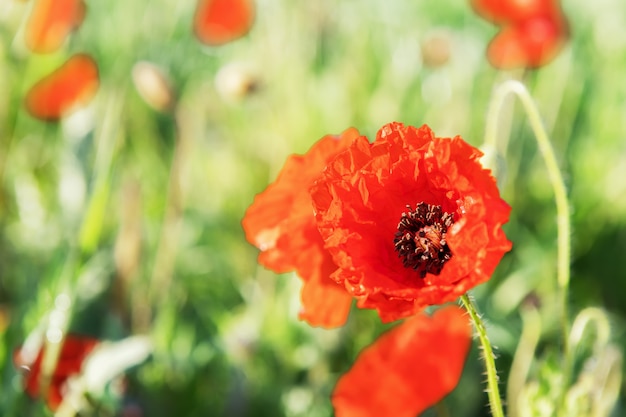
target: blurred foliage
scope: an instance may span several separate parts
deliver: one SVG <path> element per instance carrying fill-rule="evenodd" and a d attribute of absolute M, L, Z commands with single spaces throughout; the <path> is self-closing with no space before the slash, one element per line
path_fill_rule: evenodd
<path fill-rule="evenodd" d="M 317 138 L 354 126 L 371 138 L 382 124 L 395 120 L 415 125 L 429 124 L 439 136 L 459 135 L 480 147 L 492 86 L 505 79 L 518 78 L 528 86 L 542 112 L 568 184 L 573 214 L 572 313 L 591 305 L 609 310 L 616 346 L 626 347 L 626 256 L 626 81 L 626 5 L 617 0 L 567 1 L 563 5 L 571 23 L 572 41 L 554 62 L 539 70 L 499 72 L 487 65 L 483 51 L 497 29 L 474 14 L 466 1 L 351 0 L 335 1 L 256 0 L 257 14 L 253 30 L 245 37 L 222 47 L 207 48 L 195 40 L 190 29 L 195 1 L 156 0 L 149 2 L 87 1 L 87 18 L 60 52 L 46 55 L 29 54 L 21 39 L 30 2 L 3 0 L 0 6 L 0 410 L 2 416 L 50 416 L 42 402 L 33 402 L 22 392 L 22 377 L 12 364 L 12 353 L 34 329 L 46 329 L 60 294 L 72 299 L 66 330 L 114 341 L 133 334 L 148 334 L 155 346 L 149 361 L 128 371 L 124 390 L 109 392 L 110 398 L 95 398 L 83 415 L 150 416 L 331 416 L 329 396 L 337 377 L 349 368 L 358 352 L 386 328 L 372 311 L 353 310 L 347 326 L 333 330 L 314 329 L 297 320 L 299 282 L 293 275 L 278 276 L 255 265 L 256 249 L 246 243 L 239 221 L 254 195 L 274 179 L 288 153 L 304 153 Z M 550 356 L 559 343 L 555 309 L 556 228 L 553 195 L 524 114 L 510 101 L 501 123 L 502 142 L 507 144 L 500 190 L 514 210 L 506 232 L 515 245 L 490 282 L 474 291 L 498 351 L 498 363 L 504 387 L 522 329 L 519 306 L 533 300 L 543 324 L 538 353 L 545 352 L 545 362 L 535 374 L 538 382 L 526 395 L 543 396 L 546 384 L 554 383 Z M 89 106 L 54 124 L 31 118 L 21 105 L 26 90 L 74 52 L 89 52 L 100 66 L 101 88 Z M 473 350 L 458 388 L 427 415 L 487 416 L 477 349 Z M 175 106 L 160 113 L 149 106 L 133 84 L 132 71 L 138 62 L 151 62 L 165 73 Z M 615 416 L 625 413 L 623 388 Z"/>

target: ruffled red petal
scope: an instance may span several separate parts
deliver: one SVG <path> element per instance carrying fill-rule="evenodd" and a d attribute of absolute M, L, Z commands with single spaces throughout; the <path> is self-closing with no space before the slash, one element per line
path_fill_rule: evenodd
<path fill-rule="evenodd" d="M 385 322 L 413 315 L 427 306 L 452 301 L 473 287 L 488 280 L 502 256 L 512 247 L 500 227 L 508 220 L 510 208 L 500 197 L 494 179 L 478 160 L 482 153 L 459 138 L 437 138 L 427 125 L 419 128 L 393 123 L 382 127 L 372 145 L 362 136 L 329 163 L 323 175 L 311 189 L 318 228 L 338 268 L 331 276 L 357 298 L 359 307 L 376 309 Z M 446 239 L 453 255 L 438 275 L 428 274 L 422 279 L 413 269 L 404 267 L 395 249 L 393 240 L 402 213 L 408 205 L 414 206 L 421 202 L 441 206 L 444 211 L 454 214 L 455 222 L 448 231 Z"/>
<path fill-rule="evenodd" d="M 339 379 L 332 396 L 332 401 L 337 417 L 377 417 L 381 416 L 414 417 L 439 401 L 452 390 L 458 383 L 471 342 L 471 330 L 467 319 L 459 308 L 450 306 L 439 310 L 431 317 L 424 315 L 418 315 L 409 319 L 381 336 L 375 343 L 363 350 L 350 370 Z"/>
<path fill-rule="evenodd" d="M 304 155 L 293 155 L 289 157 L 275 182 L 268 186 L 266 190 L 256 196 L 253 203 L 246 212 L 242 224 L 248 241 L 260 249 L 259 263 L 272 270 L 279 273 L 294 271 L 303 279 L 302 301 L 303 307 L 300 317 L 315 326 L 336 327 L 345 323 L 352 299 L 347 293 L 328 276 L 337 268 L 329 254 L 324 248 L 324 243 L 316 226 L 308 189 L 313 182 L 320 177 L 327 161 L 341 151 L 347 148 L 359 134 L 355 129 L 349 129 L 340 136 L 326 136 L 319 141 Z"/>

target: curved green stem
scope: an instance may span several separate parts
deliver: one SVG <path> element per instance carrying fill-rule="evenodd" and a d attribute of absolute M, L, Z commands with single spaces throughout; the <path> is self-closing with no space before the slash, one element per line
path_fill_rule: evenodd
<path fill-rule="evenodd" d="M 601 350 L 601 348 L 607 345 L 610 339 L 611 327 L 607 314 L 602 309 L 595 307 L 589 307 L 582 310 L 576 317 L 573 323 L 571 332 L 569 336 L 569 341 L 570 345 L 574 350 L 582 340 L 584 333 L 590 325 L 595 325 L 596 335 L 596 339 L 594 345 L 594 351 L 597 352 Z"/>
<path fill-rule="evenodd" d="M 539 150 L 545 162 L 551 184 L 554 190 L 557 214 L 558 240 L 557 280 L 560 290 L 563 340 L 564 350 L 567 355 L 568 349 L 568 306 L 567 301 L 570 276 L 570 259 L 571 255 L 570 240 L 570 213 L 565 184 L 546 130 L 543 124 L 537 107 L 525 86 L 520 81 L 510 80 L 503 83 L 497 87 L 492 98 L 487 120 L 485 144 L 488 148 L 496 149 L 497 137 L 497 126 L 498 116 L 506 96 L 510 93 L 514 93 L 520 100 L 528 117 L 530 125 L 536 138 Z"/>
<path fill-rule="evenodd" d="M 609 320 L 606 314 L 602 309 L 594 307 L 589 307 L 582 310 L 576 317 L 573 322 L 571 330 L 568 339 L 568 343 L 570 350 L 565 357 L 564 380 L 569 382 L 574 372 L 574 365 L 577 349 L 586 331 L 590 328 L 595 328 L 595 341 L 593 349 L 594 355 L 600 355 L 601 350 L 607 345 L 610 339 L 611 331 Z"/>
<path fill-rule="evenodd" d="M 486 370 L 487 380 L 487 390 L 491 411 L 493 417 L 504 417 L 504 413 L 501 399 L 499 391 L 497 370 L 495 364 L 495 360 L 492 347 L 487 334 L 485 326 L 472 302 L 467 294 L 460 297 L 463 306 L 467 311 L 476 330 L 483 352 L 483 358 Z"/>
<path fill-rule="evenodd" d="M 541 335 L 541 316 L 534 306 L 531 306 L 521 309 L 522 326 L 522 333 L 517 348 L 513 357 L 508 379 L 506 400 L 508 413 L 509 417 L 518 417 L 520 414 L 518 398 L 525 385 Z"/>

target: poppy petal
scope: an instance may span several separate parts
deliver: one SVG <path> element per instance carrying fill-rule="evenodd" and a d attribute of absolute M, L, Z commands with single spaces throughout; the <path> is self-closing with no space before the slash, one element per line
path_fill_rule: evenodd
<path fill-rule="evenodd" d="M 302 307 L 299 315 L 299 319 L 307 321 L 310 325 L 331 328 L 339 327 L 344 324 L 348 315 L 352 302 L 352 298 L 345 290 L 345 289 L 329 278 L 331 274 L 337 268 L 330 257 L 325 253 L 321 262 L 321 266 L 313 265 L 309 267 L 312 272 L 310 279 L 304 282 L 301 292 L 301 297 Z"/>
<path fill-rule="evenodd" d="M 340 378 L 332 395 L 332 401 L 337 417 L 376 417 L 381 416 L 414 417 L 438 402 L 456 386 L 463 370 L 465 360 L 471 344 L 471 328 L 462 310 L 457 307 L 450 306 L 439 310 L 431 317 L 422 314 L 412 317 L 385 333 L 372 344 L 361 352 L 351 369 Z"/>
<path fill-rule="evenodd" d="M 472 6 L 476 12 L 487 20 L 497 23 L 509 23 L 524 20 L 539 14 L 549 14 L 558 9 L 558 0 L 471 0 Z"/>
<path fill-rule="evenodd" d="M 489 280 L 498 262 L 511 246 L 502 230 L 502 225 L 508 221 L 510 207 L 500 198 L 495 179 L 478 161 L 482 153 L 459 138 L 438 138 L 426 124 L 419 128 L 391 122 L 380 129 L 373 144 L 360 136 L 352 145 L 329 162 L 321 177 L 311 188 L 317 226 L 328 250 L 338 268 L 331 277 L 357 299 L 358 307 L 376 309 L 384 323 L 413 315 L 429 306 L 453 301 L 473 287 Z M 418 204 L 434 207 L 453 218 L 452 224 L 436 239 L 443 239 L 449 254 L 436 270 L 424 263 L 433 257 L 419 250 L 433 242 L 419 234 L 438 226 L 424 218 L 422 224 L 414 223 L 412 232 L 400 232 L 400 226 Z M 414 247 L 402 255 L 396 240 L 400 238 L 409 240 Z M 438 247 L 434 257 L 444 253 L 443 247 Z"/>
<path fill-rule="evenodd" d="M 97 339 L 74 335 L 68 335 L 65 339 L 57 360 L 56 368 L 51 376 L 47 395 L 44 396 L 49 407 L 54 410 L 59 406 L 63 398 L 64 384 L 70 376 L 79 373 L 84 360 L 99 342 Z M 19 367 L 27 370 L 24 382 L 24 389 L 31 398 L 36 398 L 40 397 L 41 380 L 41 368 L 44 352 L 43 346 L 39 351 L 35 359 L 32 363 L 25 363 L 18 348 L 14 355 L 14 363 L 16 367 Z"/>
<path fill-rule="evenodd" d="M 259 263 L 277 273 L 295 271 L 304 282 L 302 293 L 303 308 L 300 317 L 315 326 L 336 327 L 345 323 L 352 297 L 328 277 L 336 268 L 329 253 L 324 249 L 324 243 L 316 226 L 308 189 L 316 179 L 320 177 L 323 169 L 329 159 L 350 145 L 353 139 L 358 138 L 358 131 L 351 129 L 338 136 L 327 136 L 320 140 L 304 155 L 293 155 L 288 158 L 276 181 L 255 197 L 254 201 L 245 214 L 242 224 L 248 241 L 260 249 Z"/>
<path fill-rule="evenodd" d="M 567 26 L 565 21 L 558 20 L 545 16 L 533 17 L 515 25 L 503 28 L 489 44 L 487 52 L 487 56 L 491 64 L 495 67 L 503 69 L 522 67 L 538 67 L 546 64 L 554 58 L 564 45 L 567 35 Z"/>
<path fill-rule="evenodd" d="M 36 0 L 31 14 L 27 22 L 25 32 L 26 44 L 33 52 L 42 53 L 52 52 L 59 49 L 69 34 L 73 30 L 81 24 L 84 18 L 86 8 L 83 0 Z"/>
<path fill-rule="evenodd" d="M 76 54 L 69 59 L 59 68 L 33 85 L 26 95 L 25 100 L 26 109 L 35 117 L 44 120 L 57 120 L 76 107 L 86 104 L 96 94 L 99 84 L 99 75 L 97 65 L 92 58 L 84 54 Z"/>
<path fill-rule="evenodd" d="M 569 35 L 569 27 L 558 0 L 471 0 L 472 5 L 478 14 L 500 26 L 501 30 L 491 42 L 488 48 L 487 55 L 489 61 L 495 68 L 506 69 L 521 67 L 535 68 L 544 65 L 554 58 L 562 48 Z"/>
<path fill-rule="evenodd" d="M 215 46 L 221 45 L 232 41 L 245 35 L 250 29 L 254 20 L 254 6 L 251 0 L 199 0 L 195 13 L 194 20 L 194 32 L 199 41 L 208 45 Z"/>

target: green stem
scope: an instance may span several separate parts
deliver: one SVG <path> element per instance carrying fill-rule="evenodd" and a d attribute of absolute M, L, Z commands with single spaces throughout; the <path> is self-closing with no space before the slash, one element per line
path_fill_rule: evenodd
<path fill-rule="evenodd" d="M 541 317 L 536 308 L 531 306 L 521 308 L 522 327 L 522 331 L 518 346 L 515 352 L 509 373 L 506 401 L 507 405 L 507 409 L 509 417 L 517 417 L 521 414 L 520 411 L 519 397 L 526 383 L 528 375 L 532 365 L 536 349 L 541 336 Z"/>
<path fill-rule="evenodd" d="M 102 122 L 98 127 L 95 133 L 97 144 L 96 160 L 90 195 L 80 227 L 78 239 L 78 243 L 82 254 L 92 254 L 97 248 L 100 242 L 104 220 L 108 216 L 107 206 L 111 190 L 111 171 L 116 154 L 116 147 L 121 134 L 120 122 L 124 106 L 122 102 L 123 98 L 122 92 L 115 91 L 105 96 L 105 106 L 102 115 Z"/>
<path fill-rule="evenodd" d="M 169 183 L 165 201 L 166 209 L 156 255 L 155 263 L 150 283 L 150 291 L 155 306 L 161 306 L 169 296 L 170 292 L 181 228 L 183 221 L 183 215 L 185 195 L 183 186 L 184 168 L 189 156 L 191 137 L 189 127 L 193 122 L 191 109 L 186 105 L 181 105 L 176 108 L 175 117 L 178 133 L 170 170 Z"/>
<path fill-rule="evenodd" d="M 530 125 L 536 138 L 539 150 L 545 163 L 555 196 L 558 229 L 557 280 L 560 291 L 560 299 L 563 344 L 565 355 L 568 351 L 568 334 L 569 324 L 567 299 L 570 277 L 570 259 L 571 255 L 570 240 L 570 213 L 565 184 L 547 133 L 542 121 L 537 107 L 525 86 L 520 81 L 510 80 L 503 83 L 496 88 L 489 110 L 486 131 L 485 144 L 487 148 L 496 149 L 497 137 L 497 125 L 499 113 L 503 105 L 505 97 L 510 93 L 514 93 L 520 100 L 528 117 Z"/>
<path fill-rule="evenodd" d="M 486 370 L 487 380 L 487 390 L 491 411 L 493 417 L 504 417 L 503 407 L 499 391 L 497 370 L 495 364 L 495 360 L 492 347 L 488 338 L 485 326 L 467 293 L 460 298 L 463 305 L 469 314 L 479 339 L 483 352 L 483 358 Z"/>
<path fill-rule="evenodd" d="M 611 330 L 610 323 L 606 314 L 601 308 L 589 307 L 582 310 L 574 319 L 568 339 L 568 344 L 570 348 L 569 354 L 565 356 L 564 379 L 566 383 L 570 382 L 574 374 L 574 369 L 577 349 L 586 331 L 590 328 L 595 329 L 593 353 L 596 358 L 600 356 L 603 348 L 607 346 L 610 340 Z M 566 396 L 566 390 L 563 390 L 563 396 Z"/>

